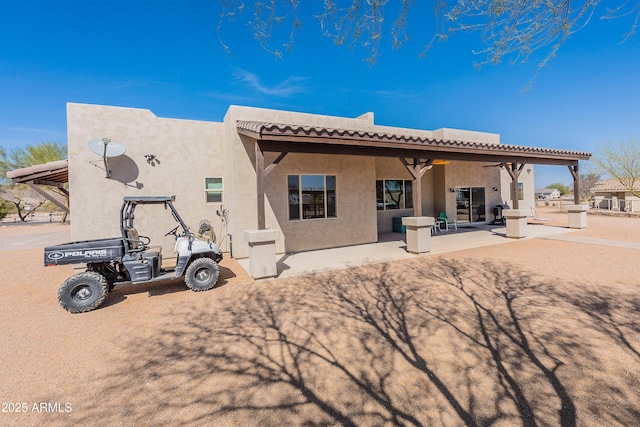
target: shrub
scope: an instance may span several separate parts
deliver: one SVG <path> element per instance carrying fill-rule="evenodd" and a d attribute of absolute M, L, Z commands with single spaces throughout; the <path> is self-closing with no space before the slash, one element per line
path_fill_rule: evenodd
<path fill-rule="evenodd" d="M 11 205 L 7 202 L 4 200 L 0 200 L 0 220 L 4 219 L 8 214 L 10 210 Z"/>

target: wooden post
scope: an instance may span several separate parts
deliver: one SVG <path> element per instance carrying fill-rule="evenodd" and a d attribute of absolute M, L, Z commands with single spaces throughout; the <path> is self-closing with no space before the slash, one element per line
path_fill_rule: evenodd
<path fill-rule="evenodd" d="M 405 158 L 399 157 L 401 161 L 413 178 L 413 184 L 412 189 L 414 217 L 422 217 L 422 200 L 421 196 L 422 190 L 421 180 L 424 175 L 432 166 L 433 159 L 426 159 L 424 167 L 422 167 L 419 158 L 413 158 L 413 165 L 410 165 Z"/>
<path fill-rule="evenodd" d="M 413 168 L 416 174 L 412 174 L 414 179 L 413 180 L 412 191 L 414 216 L 418 217 L 422 216 L 421 186 L 421 180 L 422 174 L 420 174 L 420 163 L 418 158 L 413 158 Z"/>
<path fill-rule="evenodd" d="M 523 162 L 518 168 L 517 162 L 513 161 L 510 168 L 508 164 L 502 163 L 505 168 L 509 174 L 512 180 L 511 185 L 511 189 L 512 209 L 519 209 L 518 179 L 525 165 Z"/>
<path fill-rule="evenodd" d="M 256 177 L 257 205 L 257 216 L 258 230 L 262 230 L 266 229 L 265 214 L 265 179 L 264 154 L 256 139 L 255 146 L 255 155 Z"/>
<path fill-rule="evenodd" d="M 518 174 L 516 173 L 517 169 L 517 163 L 513 162 L 511 166 L 511 170 L 515 173 L 512 177 L 511 188 L 511 197 L 513 206 L 511 207 L 514 209 L 519 209 L 518 180 Z"/>
<path fill-rule="evenodd" d="M 578 171 L 579 173 L 579 166 L 577 163 L 574 165 L 568 165 L 569 170 L 573 178 L 574 182 L 574 203 L 577 205 L 581 204 L 580 203 L 580 181 Z"/>

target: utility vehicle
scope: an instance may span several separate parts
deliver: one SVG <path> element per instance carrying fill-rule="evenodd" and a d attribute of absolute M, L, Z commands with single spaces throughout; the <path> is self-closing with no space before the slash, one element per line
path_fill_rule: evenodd
<path fill-rule="evenodd" d="M 141 284 L 183 277 L 187 287 L 194 291 L 205 291 L 214 287 L 219 277 L 218 263 L 222 260 L 222 253 L 212 239 L 206 239 L 196 237 L 182 219 L 173 205 L 176 196 L 148 196 L 146 197 L 125 197 L 120 213 L 120 224 L 121 236 L 105 239 L 81 241 L 46 247 L 44 251 L 44 266 L 75 264 L 86 264 L 86 271 L 74 275 L 63 282 L 58 292 L 58 300 L 61 306 L 72 313 L 88 312 L 97 308 L 103 303 L 108 293 L 115 285 L 126 283 Z M 177 262 L 174 269 L 162 269 L 162 247 L 150 247 L 150 239 L 145 236 L 140 236 L 134 225 L 134 211 L 138 205 L 158 205 L 170 210 L 177 226 L 164 235 L 173 235 L 175 239 L 174 250 L 177 256 Z M 200 223 L 200 233 L 209 232 L 213 236 L 210 224 L 205 220 Z"/>

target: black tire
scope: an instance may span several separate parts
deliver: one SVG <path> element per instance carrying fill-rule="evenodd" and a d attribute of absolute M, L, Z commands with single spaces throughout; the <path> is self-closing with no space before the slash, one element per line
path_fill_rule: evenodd
<path fill-rule="evenodd" d="M 105 278 L 101 274 L 94 272 L 83 272 L 70 277 L 61 286 L 58 292 L 58 300 L 61 306 L 66 310 L 72 313 L 80 313 L 92 311 L 100 306 L 104 301 L 108 293 L 108 285 Z"/>
<path fill-rule="evenodd" d="M 187 267 L 185 274 L 185 282 L 188 288 L 196 292 L 205 291 L 214 287 L 217 282 L 219 275 L 219 268 L 217 263 L 213 260 L 209 258 L 197 258 Z"/>

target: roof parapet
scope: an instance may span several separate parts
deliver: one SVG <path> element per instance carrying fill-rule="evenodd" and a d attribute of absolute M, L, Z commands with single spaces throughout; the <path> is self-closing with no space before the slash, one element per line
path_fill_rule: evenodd
<path fill-rule="evenodd" d="M 374 125 L 374 113 L 372 112 L 367 112 L 357 117 L 356 118 L 356 119 L 370 122 L 371 125 Z"/>

